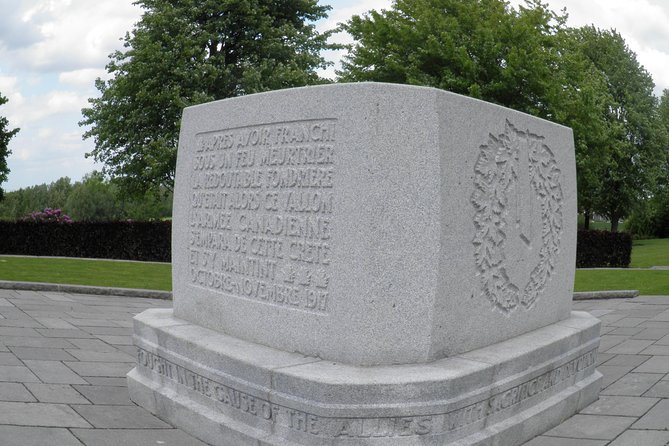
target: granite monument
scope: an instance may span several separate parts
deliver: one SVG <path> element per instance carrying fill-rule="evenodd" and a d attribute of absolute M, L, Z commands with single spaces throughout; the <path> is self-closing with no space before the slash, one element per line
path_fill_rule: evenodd
<path fill-rule="evenodd" d="M 600 321 L 585 313 L 571 312 L 575 258 L 576 216 L 575 162 L 571 129 L 498 106 L 431 88 L 372 83 L 307 87 L 239 97 L 188 108 L 184 112 L 178 152 L 173 223 L 173 310 L 149 310 L 135 317 L 136 366 L 127 377 L 132 399 L 166 420 L 215 446 L 377 445 L 518 445 L 550 428 L 597 398 L 602 375 L 595 370 Z"/>

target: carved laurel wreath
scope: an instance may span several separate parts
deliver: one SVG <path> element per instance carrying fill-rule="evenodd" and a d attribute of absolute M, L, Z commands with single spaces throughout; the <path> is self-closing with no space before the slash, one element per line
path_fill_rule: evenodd
<path fill-rule="evenodd" d="M 497 136 L 490 134 L 487 144 L 481 146 L 475 169 L 474 183 L 476 188 L 470 200 L 476 211 L 474 220 L 476 234 L 472 242 L 475 246 L 475 260 L 480 276 L 484 294 L 498 309 L 508 314 L 521 304 L 526 309 L 530 309 L 550 278 L 559 253 L 560 239 L 563 229 L 563 218 L 562 214 L 563 196 L 560 184 L 560 173 L 553 153 L 544 142 L 544 137 L 525 131 L 519 131 L 507 119 L 504 133 Z M 542 245 L 539 252 L 539 261 L 532 271 L 527 285 L 513 284 L 507 274 L 505 248 L 508 211 L 509 189 L 518 181 L 519 169 L 528 169 L 531 187 L 536 194 L 541 207 L 542 233 Z M 529 166 L 520 165 L 521 151 L 528 151 Z"/>

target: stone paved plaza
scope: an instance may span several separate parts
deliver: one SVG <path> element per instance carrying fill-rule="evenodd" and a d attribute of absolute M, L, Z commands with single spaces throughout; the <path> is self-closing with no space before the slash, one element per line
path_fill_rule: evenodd
<path fill-rule="evenodd" d="M 133 367 L 132 316 L 146 308 L 171 306 L 171 302 L 149 299 L 40 292 L 0 290 L 0 445 L 47 446 L 109 446 L 113 445 L 144 446 L 205 446 L 201 442 L 161 421 L 129 400 L 124 375 Z M 588 311 L 603 320 L 602 339 L 598 369 L 605 375 L 600 400 L 544 435 L 529 442 L 524 446 L 663 446 L 669 443 L 669 295 L 623 299 L 574 302 L 575 309 Z"/>

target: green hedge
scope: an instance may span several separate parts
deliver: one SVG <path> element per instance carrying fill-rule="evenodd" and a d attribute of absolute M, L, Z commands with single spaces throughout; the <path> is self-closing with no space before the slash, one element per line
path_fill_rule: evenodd
<path fill-rule="evenodd" d="M 137 222 L 132 221 L 52 223 L 21 221 L 12 222 L 0 221 L 0 254 L 15 255 L 53 256 L 171 262 L 171 221 Z"/>
<path fill-rule="evenodd" d="M 583 268 L 606 267 L 628 267 L 631 261 L 632 241 L 631 234 L 624 232 L 616 232 L 592 230 L 579 230 L 577 236 L 577 251 L 576 268 Z"/>

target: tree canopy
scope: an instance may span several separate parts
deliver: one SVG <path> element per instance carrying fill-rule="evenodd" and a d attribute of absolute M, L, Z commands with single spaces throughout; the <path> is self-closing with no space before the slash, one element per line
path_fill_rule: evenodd
<path fill-rule="evenodd" d="M 9 130 L 9 121 L 4 117 L 0 116 L 0 199 L 3 199 L 4 191 L 1 186 L 7 180 L 10 170 L 8 166 L 7 159 L 11 153 L 9 146 L 9 141 L 18 133 L 19 128 Z M 0 106 L 1 106 L 7 103 L 8 99 L 0 94 Z"/>
<path fill-rule="evenodd" d="M 89 100 L 90 107 L 82 110 L 84 118 L 79 125 L 91 126 L 83 138 L 94 138 L 95 148 L 87 155 L 104 164 L 104 172 L 115 178 L 126 192 L 139 193 L 173 185 L 177 142 L 182 109 L 187 106 L 245 94 L 324 82 L 315 71 L 327 65 L 319 51 L 335 47 L 327 43 L 328 33 L 318 33 L 312 22 L 325 17 L 329 7 L 318 5 L 317 0 L 287 0 L 279 2 L 264 0 L 137 0 L 144 9 L 143 17 L 125 37 L 124 50 L 111 54 L 107 70 L 111 77 L 108 81 L 97 79 L 96 86 L 102 95 Z"/>

